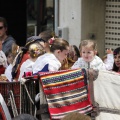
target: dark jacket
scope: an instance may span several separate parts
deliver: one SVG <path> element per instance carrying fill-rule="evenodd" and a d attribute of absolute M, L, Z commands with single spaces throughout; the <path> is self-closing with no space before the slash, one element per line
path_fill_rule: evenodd
<path fill-rule="evenodd" d="M 8 36 L 4 42 L 3 41 L 2 47 L 2 51 L 5 53 L 11 49 L 12 49 L 12 44 L 16 42 L 14 38 L 12 36 Z"/>

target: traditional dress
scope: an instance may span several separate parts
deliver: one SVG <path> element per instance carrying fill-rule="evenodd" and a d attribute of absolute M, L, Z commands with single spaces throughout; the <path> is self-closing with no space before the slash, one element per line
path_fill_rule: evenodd
<path fill-rule="evenodd" d="M 40 71 L 47 65 L 48 65 L 48 70 L 45 71 L 58 71 L 61 66 L 61 65 L 60 61 L 56 58 L 54 54 L 50 53 L 45 53 L 45 54 L 37 58 L 37 60 L 36 60 L 34 65 L 33 66 L 33 74 L 34 74 Z"/>
<path fill-rule="evenodd" d="M 31 72 L 32 74 L 33 66 L 35 62 L 31 61 L 33 60 L 28 59 L 24 62 L 23 63 L 22 65 L 21 65 L 19 78 L 18 81 L 20 81 L 20 80 L 23 76 L 25 72 Z"/>

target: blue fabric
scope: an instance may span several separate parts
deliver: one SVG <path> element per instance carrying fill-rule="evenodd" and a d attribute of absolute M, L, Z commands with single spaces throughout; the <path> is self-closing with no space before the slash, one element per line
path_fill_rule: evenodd
<path fill-rule="evenodd" d="M 48 72 L 50 70 L 48 68 L 49 64 L 47 64 L 43 67 L 44 68 L 33 75 L 35 75 L 40 72 Z"/>

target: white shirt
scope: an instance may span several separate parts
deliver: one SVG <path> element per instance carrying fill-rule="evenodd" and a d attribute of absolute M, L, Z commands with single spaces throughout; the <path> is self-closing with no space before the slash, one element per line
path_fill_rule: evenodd
<path fill-rule="evenodd" d="M 43 55 L 38 57 L 37 60 L 36 60 L 34 65 L 33 66 L 33 74 L 39 72 L 37 71 L 41 71 L 47 63 L 48 65 L 48 70 L 51 71 L 58 71 L 61 66 L 61 65 L 60 61 L 56 58 L 54 54 L 50 53 L 46 53 Z"/>
<path fill-rule="evenodd" d="M 3 51 L 1 49 L 0 51 L 0 65 L 3 65 L 6 69 L 8 65 L 7 63 L 7 59 Z"/>
<path fill-rule="evenodd" d="M 94 70 L 98 70 L 102 69 L 105 70 L 105 65 L 101 59 L 102 58 L 100 58 L 97 56 L 93 57 L 95 58 L 90 62 L 90 68 L 93 68 Z M 89 67 L 88 62 L 85 62 L 81 56 L 81 58 L 78 58 L 78 59 L 73 65 L 71 68 L 74 69 L 79 68 L 83 68 L 88 69 Z"/>
<path fill-rule="evenodd" d="M 18 80 L 19 82 L 20 80 L 24 74 L 24 72 L 32 72 L 33 70 L 33 66 L 35 62 L 31 61 L 33 60 L 28 59 L 24 62 L 23 62 L 20 68 L 20 74 Z"/>
<path fill-rule="evenodd" d="M 106 70 L 112 70 L 114 62 L 114 58 L 113 54 L 107 54 L 107 58 L 104 62 Z"/>

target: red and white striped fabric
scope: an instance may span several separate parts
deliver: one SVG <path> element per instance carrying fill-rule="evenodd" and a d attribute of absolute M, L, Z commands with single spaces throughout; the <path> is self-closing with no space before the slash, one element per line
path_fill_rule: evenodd
<path fill-rule="evenodd" d="M 52 119 L 60 119 L 64 117 L 67 114 L 74 111 L 86 114 L 90 113 L 92 110 L 92 106 L 89 99 L 88 91 L 87 86 L 86 71 L 81 69 L 76 69 L 74 70 L 64 70 L 56 72 L 46 72 L 42 74 L 39 73 L 41 77 L 40 78 L 42 85 L 44 93 L 45 93 L 48 104 L 48 108 Z"/>

